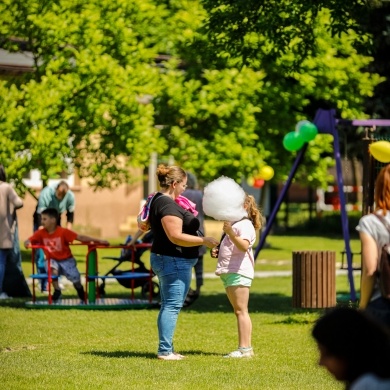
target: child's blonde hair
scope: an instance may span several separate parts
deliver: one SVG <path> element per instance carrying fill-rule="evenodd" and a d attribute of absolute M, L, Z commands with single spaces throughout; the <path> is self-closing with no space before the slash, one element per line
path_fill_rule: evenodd
<path fill-rule="evenodd" d="M 248 215 L 248 217 L 251 221 L 255 229 L 256 230 L 257 230 L 261 229 L 264 223 L 264 218 L 259 209 L 256 202 L 254 197 L 251 195 L 247 194 L 245 200 L 245 204 Z"/>

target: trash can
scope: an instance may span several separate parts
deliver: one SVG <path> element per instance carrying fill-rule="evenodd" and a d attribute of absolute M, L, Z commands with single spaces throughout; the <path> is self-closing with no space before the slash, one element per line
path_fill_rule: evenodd
<path fill-rule="evenodd" d="M 335 286 L 336 272 L 336 251 L 298 251 L 293 253 L 293 307 L 300 308 L 324 308 L 336 306 L 336 290 Z"/>

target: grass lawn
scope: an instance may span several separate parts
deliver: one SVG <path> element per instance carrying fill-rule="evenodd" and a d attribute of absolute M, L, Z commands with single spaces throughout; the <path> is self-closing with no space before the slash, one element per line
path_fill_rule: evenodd
<path fill-rule="evenodd" d="M 233 350 L 237 347 L 236 321 L 219 279 L 206 279 L 201 296 L 193 305 L 181 312 L 175 336 L 175 347 L 177 351 L 186 355 L 187 359 L 173 363 L 156 360 L 157 338 L 156 320 L 158 309 L 113 311 L 105 310 L 38 310 L 25 308 L 22 298 L 0 302 L 0 369 L 1 388 L 14 390 L 31 389 L 254 389 L 343 389 L 342 385 L 336 382 L 321 368 L 317 366 L 317 351 L 310 334 L 313 323 L 323 310 L 311 309 L 293 309 L 291 303 L 292 277 L 287 277 L 255 278 L 251 291 L 250 310 L 253 326 L 253 344 L 256 356 L 252 359 L 236 360 L 222 358 L 224 354 Z M 255 270 L 291 270 L 291 252 L 295 250 L 343 250 L 342 239 L 325 239 L 318 237 L 302 237 L 272 236 L 267 240 L 272 247 L 261 252 Z M 130 291 L 115 282 L 106 287 L 108 296 L 127 297 Z M 346 276 L 338 276 L 336 288 L 338 294 L 347 294 L 349 290 Z M 74 247 L 81 272 L 84 268 L 83 247 Z M 26 276 L 31 270 L 28 252 L 23 252 L 23 268 Z M 214 272 L 215 260 L 207 256 L 205 260 L 205 272 Z M 102 272 L 112 267 L 113 263 L 103 259 L 99 267 Z M 74 288 L 66 286 L 65 295 L 75 296 Z M 106 250 L 104 255 L 117 254 L 119 249 Z M 358 274 L 355 278 L 358 287 Z"/>

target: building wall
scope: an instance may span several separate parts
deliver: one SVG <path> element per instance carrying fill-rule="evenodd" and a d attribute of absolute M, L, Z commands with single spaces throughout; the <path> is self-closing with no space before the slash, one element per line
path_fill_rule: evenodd
<path fill-rule="evenodd" d="M 143 198 L 143 183 L 141 182 L 131 185 L 123 185 L 113 190 L 106 189 L 94 192 L 83 180 L 76 186 L 70 186 L 75 195 L 76 205 L 74 223 L 74 230 L 81 234 L 85 234 L 105 238 L 117 238 L 123 236 L 123 231 L 119 227 L 137 215 Z M 31 194 L 27 193 L 24 198 L 24 207 L 17 211 L 19 228 L 19 235 L 21 240 L 24 240 L 32 234 L 33 215 L 37 202 Z M 66 225 L 66 215 L 62 216 L 62 225 Z M 36 195 L 39 195 L 40 190 L 35 190 Z"/>

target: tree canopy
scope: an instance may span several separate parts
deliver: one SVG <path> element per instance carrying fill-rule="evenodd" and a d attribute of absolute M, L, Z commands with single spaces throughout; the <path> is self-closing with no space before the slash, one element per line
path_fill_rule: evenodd
<path fill-rule="evenodd" d="M 243 64 L 251 64 L 254 58 L 275 59 L 286 53 L 292 53 L 295 59 L 289 63 L 289 69 L 297 69 L 302 61 L 309 56 L 316 46 L 316 39 L 315 30 L 318 23 L 318 17 L 323 8 L 330 11 L 330 22 L 326 27 L 332 36 L 339 36 L 343 33 L 354 32 L 353 44 L 368 51 L 370 47 L 367 37 L 363 32 L 362 21 L 366 16 L 370 8 L 380 5 L 380 1 L 361 0 L 347 1 L 321 0 L 310 1 L 302 0 L 201 0 L 208 14 L 205 24 L 205 29 L 211 42 L 213 50 L 217 51 L 220 55 L 236 58 Z"/>
<path fill-rule="evenodd" d="M 266 43 L 263 48 L 276 55 L 265 56 L 248 52 L 249 64 L 242 67 L 240 52 L 232 50 L 223 55 L 211 46 L 204 27 L 214 11 L 197 0 L 89 0 L 55 0 L 43 2 L 36 0 L 5 0 L 0 5 L 0 47 L 10 51 L 29 51 L 34 63 L 31 73 L 0 79 L 0 160 L 5 164 L 10 177 L 21 179 L 30 169 L 39 168 L 44 179 L 76 167 L 81 177 L 88 177 L 95 188 L 114 186 L 130 179 L 128 166 L 146 166 L 153 151 L 162 156 L 173 156 L 177 164 L 195 172 L 204 183 L 223 174 L 238 180 L 255 172 L 261 165 L 269 164 L 275 169 L 277 179 L 285 179 L 295 155 L 283 149 L 282 142 L 284 135 L 293 129 L 298 120 L 311 119 L 316 109 L 324 105 L 336 108 L 343 118 L 364 117 L 363 104 L 366 97 L 372 96 L 375 85 L 381 82 L 380 77 L 367 71 L 371 58 L 357 52 L 354 42 L 370 39 L 365 35 L 359 36 L 354 30 L 334 36 L 330 30 L 335 24 L 334 7 L 305 13 L 313 16 L 307 43 L 314 42 L 309 55 L 302 55 L 306 51 L 278 50 L 278 42 L 270 40 L 266 31 L 256 34 L 256 41 Z M 331 165 L 329 136 L 319 136 L 311 142 L 299 180 L 316 185 L 323 185 L 327 178 L 327 168 Z M 287 30 L 290 19 L 278 20 Z M 222 18 L 221 25 L 234 26 Z M 298 58 L 300 62 L 299 69 L 293 70 Z M 223 1 L 215 1 L 218 6 L 223 9 Z M 272 1 L 259 3 L 286 4 Z M 318 2 L 307 2 L 313 7 Z M 245 1 L 236 4 L 244 7 Z"/>

